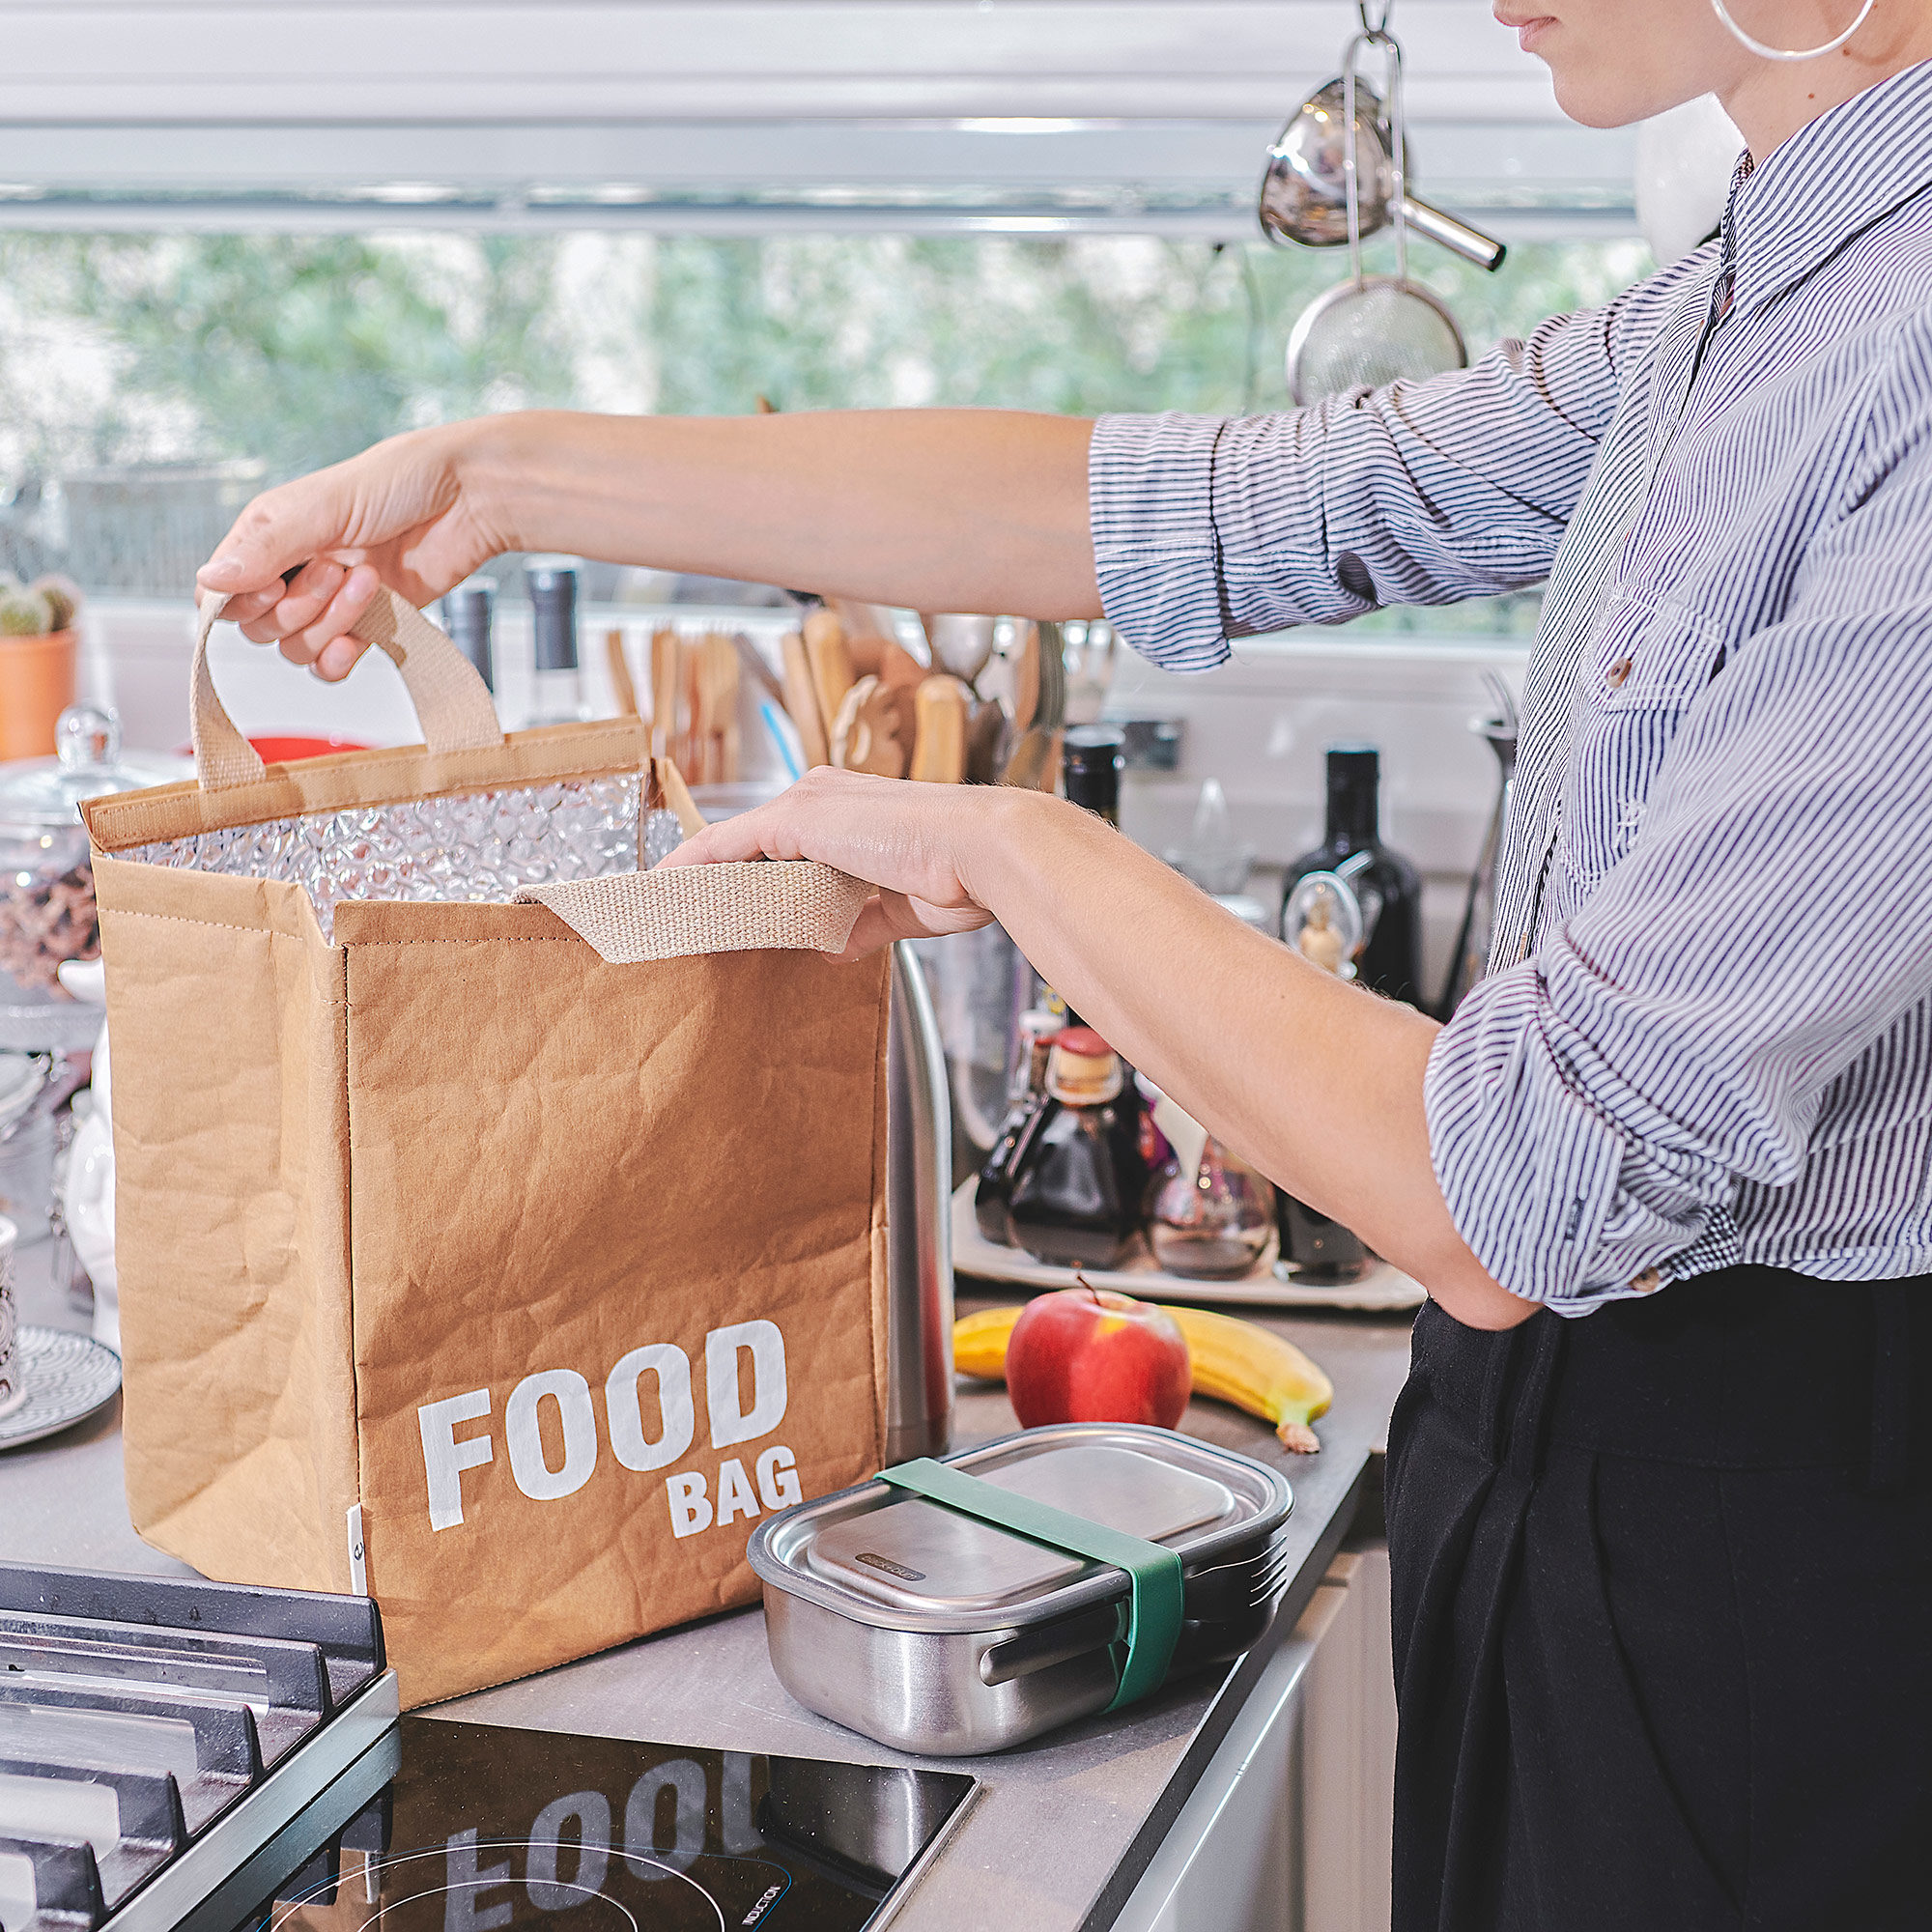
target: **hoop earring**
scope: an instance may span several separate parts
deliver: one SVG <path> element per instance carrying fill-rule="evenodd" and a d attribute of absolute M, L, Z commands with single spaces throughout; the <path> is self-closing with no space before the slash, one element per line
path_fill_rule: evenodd
<path fill-rule="evenodd" d="M 1737 41 L 1750 52 L 1764 59 L 1788 63 L 1808 61 L 1830 53 L 1844 45 L 1865 22 L 1872 11 L 1876 0 L 1865 0 L 1855 20 L 1836 38 L 1810 49 L 1781 49 L 1771 46 L 1749 36 L 1735 21 L 1727 10 L 1724 0 L 1710 0 L 1717 17 Z"/>

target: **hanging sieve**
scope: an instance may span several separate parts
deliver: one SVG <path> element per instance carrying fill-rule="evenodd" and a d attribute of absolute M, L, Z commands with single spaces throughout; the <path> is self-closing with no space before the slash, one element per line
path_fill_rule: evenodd
<path fill-rule="evenodd" d="M 1371 26 L 1363 10 L 1363 29 L 1347 44 L 1342 77 L 1342 156 L 1350 279 L 1320 296 L 1298 318 L 1289 341 L 1286 362 L 1288 386 L 1295 403 L 1305 405 L 1356 386 L 1376 387 L 1397 380 L 1421 378 L 1466 366 L 1466 349 L 1458 325 L 1445 302 L 1407 276 L 1402 48 L 1385 22 Z M 1365 276 L 1362 264 L 1362 149 L 1370 144 L 1347 135 L 1357 128 L 1358 93 L 1374 102 L 1373 91 L 1358 81 L 1357 63 L 1365 47 L 1378 47 L 1383 52 L 1389 123 L 1387 195 L 1397 249 L 1396 276 Z"/>

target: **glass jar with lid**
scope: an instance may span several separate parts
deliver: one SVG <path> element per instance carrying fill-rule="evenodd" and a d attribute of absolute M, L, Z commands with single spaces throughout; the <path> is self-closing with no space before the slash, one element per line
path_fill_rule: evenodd
<path fill-rule="evenodd" d="M 0 765 L 0 1044 L 47 1048 L 88 1044 L 99 1026 L 99 1009 L 74 1005 L 59 984 L 58 970 L 65 961 L 99 957 L 99 938 L 88 835 L 78 813 L 81 801 L 105 794 L 145 787 L 160 781 L 154 772 L 138 770 L 121 761 L 119 718 L 110 710 L 77 704 L 61 713 L 56 731 L 57 756 Z M 76 1038 L 67 1039 L 61 1022 L 71 1014 L 77 1025 Z M 45 1037 L 26 1037 L 38 1027 L 33 1009 L 44 1009 L 38 1023 Z"/>

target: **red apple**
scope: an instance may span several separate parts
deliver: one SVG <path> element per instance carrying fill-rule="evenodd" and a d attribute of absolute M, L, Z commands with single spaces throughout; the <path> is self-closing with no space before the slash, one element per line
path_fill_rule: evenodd
<path fill-rule="evenodd" d="M 1131 1422 L 1173 1428 L 1179 1421 L 1190 1398 L 1191 1375 L 1188 1348 L 1177 1322 L 1160 1308 L 1122 1294 L 1082 1286 L 1037 1296 L 1024 1308 L 1011 1333 L 1006 1358 L 1007 1384 L 1013 1407 L 1023 1427 L 1072 1421 Z"/>

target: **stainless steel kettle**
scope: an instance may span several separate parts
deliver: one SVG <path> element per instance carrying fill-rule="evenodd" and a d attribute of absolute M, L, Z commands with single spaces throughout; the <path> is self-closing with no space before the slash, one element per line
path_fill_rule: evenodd
<path fill-rule="evenodd" d="M 924 974 L 909 942 L 893 946 L 888 1077 L 888 1463 L 946 1453 L 951 1445 L 953 1400 L 952 1340 L 953 1284 L 951 1234 L 952 1126 L 945 1047 Z"/>

